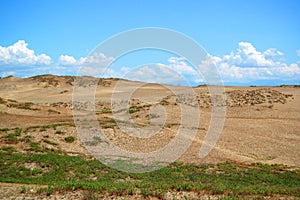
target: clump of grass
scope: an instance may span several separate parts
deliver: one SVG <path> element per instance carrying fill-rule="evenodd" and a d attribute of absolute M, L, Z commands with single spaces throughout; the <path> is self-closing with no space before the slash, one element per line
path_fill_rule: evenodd
<path fill-rule="evenodd" d="M 16 152 L 16 151 L 15 147 L 11 146 L 2 146 L 0 149 L 2 151 L 4 151 L 8 153 Z"/>
<path fill-rule="evenodd" d="M 166 100 L 164 99 L 160 101 L 160 104 L 163 105 L 169 105 L 169 102 Z"/>
<path fill-rule="evenodd" d="M 69 137 L 65 137 L 64 140 L 69 143 L 71 143 L 75 141 L 75 137 L 73 136 L 67 136 Z"/>
<path fill-rule="evenodd" d="M 0 104 L 5 104 L 7 102 L 2 98 L 0 96 Z"/>
<path fill-rule="evenodd" d="M 46 127 L 41 127 L 40 130 L 40 132 L 46 131 Z"/>
<path fill-rule="evenodd" d="M 62 114 L 60 112 L 52 109 L 48 109 L 48 112 L 51 113 Z"/>
<path fill-rule="evenodd" d="M 112 110 L 108 109 L 105 109 L 101 110 L 101 113 L 105 114 L 109 114 L 112 113 Z"/>
<path fill-rule="evenodd" d="M 27 189 L 25 186 L 21 186 L 20 191 L 20 193 L 26 193 Z"/>
<path fill-rule="evenodd" d="M 9 133 L 11 134 L 8 134 L 5 136 L 7 143 L 12 144 L 16 144 L 18 141 L 18 139 L 15 134 Z"/>
<path fill-rule="evenodd" d="M 1 132 L 6 132 L 10 130 L 9 128 L 4 128 L 0 129 Z"/>
<path fill-rule="evenodd" d="M 22 131 L 22 129 L 21 129 L 17 127 L 18 128 L 13 129 L 16 131 L 14 133 L 10 133 L 5 136 L 7 143 L 14 144 L 16 144 L 18 141 L 18 136 L 20 136 Z"/>
<path fill-rule="evenodd" d="M 6 101 L 12 102 L 16 102 L 14 103 L 18 102 L 16 100 L 9 99 Z"/>
<path fill-rule="evenodd" d="M 134 105 L 129 107 L 129 111 L 128 111 L 130 114 L 140 111 L 141 109 L 146 108 L 152 106 L 150 104 L 146 104 L 142 106 L 140 106 Z"/>
<path fill-rule="evenodd" d="M 62 134 L 65 133 L 61 130 L 57 130 L 56 129 L 55 134 Z"/>
<path fill-rule="evenodd" d="M 84 192 L 83 193 L 83 198 L 81 199 L 86 200 L 98 200 L 99 199 L 97 195 L 93 193 L 95 192 L 91 191 L 86 191 Z"/>
<path fill-rule="evenodd" d="M 40 142 L 30 142 L 29 145 L 30 143 L 30 148 L 28 150 L 38 153 L 48 153 L 52 154 L 55 153 L 59 154 L 63 152 L 59 149 L 56 149 L 52 148 L 42 147 Z M 47 141 L 51 143 L 53 142 L 49 141 Z"/>
<path fill-rule="evenodd" d="M 27 135 L 21 139 L 19 140 L 22 142 L 30 143 L 32 138 L 31 136 Z"/>
<path fill-rule="evenodd" d="M 101 139 L 102 138 L 98 136 L 94 136 L 93 139 L 93 140 L 86 142 L 84 143 L 89 146 L 94 146 L 100 143 L 101 142 L 105 142 Z"/>
<path fill-rule="evenodd" d="M 36 108 L 30 107 L 34 104 L 30 102 L 26 102 L 24 103 L 10 103 L 5 106 L 10 107 L 11 107 L 19 109 L 33 110 L 34 111 L 41 110 L 40 108 Z"/>
<path fill-rule="evenodd" d="M 47 195 L 45 196 L 50 196 L 53 192 L 54 188 L 51 186 L 47 186 L 49 187 L 39 188 L 37 192 L 40 193 L 44 193 Z"/>
<path fill-rule="evenodd" d="M 44 152 L 44 149 L 40 146 L 40 142 L 30 142 L 30 146 L 29 150 L 37 152 Z"/>
<path fill-rule="evenodd" d="M 59 145 L 55 142 L 51 141 L 47 139 L 43 139 L 43 143 L 44 142 L 51 145 L 56 145 L 54 146 Z"/>

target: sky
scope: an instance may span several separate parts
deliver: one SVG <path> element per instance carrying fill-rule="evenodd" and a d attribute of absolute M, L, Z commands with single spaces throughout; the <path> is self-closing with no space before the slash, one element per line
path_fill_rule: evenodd
<path fill-rule="evenodd" d="M 225 1 L 219 0 L 204 1 L 188 0 L 99 0 L 0 0 L 0 77 L 11 75 L 22 77 L 27 77 L 41 74 L 76 75 L 81 66 L 87 61 L 91 53 L 100 44 L 116 35 L 129 30 L 147 27 L 156 27 L 168 29 L 181 33 L 190 38 L 203 47 L 216 67 L 225 85 L 267 85 L 300 84 L 300 1 L 294 0 L 229 0 Z M 114 62 L 103 76 L 126 77 L 137 80 L 178 84 L 178 77 L 183 77 L 192 85 L 205 83 L 205 79 L 195 71 L 195 67 L 182 55 L 156 50 L 147 50 L 132 52 L 117 59 L 100 51 L 97 60 Z M 165 72 L 164 76 L 159 76 L 163 70 Z"/>

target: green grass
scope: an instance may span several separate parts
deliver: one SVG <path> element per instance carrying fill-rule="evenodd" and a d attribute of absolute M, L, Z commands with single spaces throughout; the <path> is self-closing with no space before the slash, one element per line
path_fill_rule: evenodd
<path fill-rule="evenodd" d="M 7 143 L 11 144 L 15 144 L 18 143 L 19 139 L 18 140 L 18 136 L 21 136 L 22 130 L 23 129 L 16 127 L 18 128 L 10 129 L 3 129 L 0 131 L 5 132 L 7 133 L 8 131 L 10 132 L 6 135 L 4 137 Z M 14 132 L 11 132 L 11 130 L 14 130 Z"/>
<path fill-rule="evenodd" d="M 56 129 L 55 134 L 62 134 L 65 133 L 61 130 L 57 130 Z"/>
<path fill-rule="evenodd" d="M 56 145 L 54 146 L 59 145 L 55 142 L 51 141 L 47 139 L 43 139 L 43 143 L 44 142 L 51 145 Z"/>
<path fill-rule="evenodd" d="M 140 110 L 151 106 L 150 104 L 146 104 L 142 106 L 133 105 L 135 106 L 130 106 L 129 111 L 128 111 L 130 114 L 140 111 Z"/>
<path fill-rule="evenodd" d="M 69 143 L 71 143 L 75 141 L 75 137 L 73 136 L 67 136 L 69 137 L 65 137 L 64 140 Z"/>
<path fill-rule="evenodd" d="M 73 126 L 73 127 L 75 126 L 74 123 L 67 122 L 63 122 L 61 123 L 57 123 L 48 125 L 34 126 L 27 127 L 24 131 L 25 133 L 31 130 L 40 129 L 40 131 L 45 131 L 47 129 L 53 128 L 51 129 L 56 130 L 57 127 L 64 126 Z"/>
<path fill-rule="evenodd" d="M 36 108 L 30 107 L 34 104 L 30 102 L 26 102 L 24 103 L 18 103 L 20 104 L 15 103 L 11 103 L 7 104 L 7 107 L 11 107 L 19 109 L 32 110 L 34 111 L 41 110 L 40 108 Z"/>
<path fill-rule="evenodd" d="M 112 110 L 108 109 L 104 109 L 102 110 L 98 113 L 108 114 L 112 113 Z"/>
<path fill-rule="evenodd" d="M 168 191 L 188 191 L 201 192 L 205 191 L 209 194 L 223 194 L 235 197 L 243 197 L 248 195 L 261 196 L 289 195 L 297 197 L 300 197 L 300 176 L 298 171 L 287 170 L 287 167 L 282 165 L 267 165 L 259 163 L 251 165 L 239 165 L 226 162 L 215 165 L 185 165 L 181 163 L 174 163 L 166 167 L 153 172 L 132 174 L 118 171 L 107 167 L 95 159 L 90 159 L 73 156 L 61 155 L 53 153 L 45 154 L 19 154 L 1 150 L 0 153 L 0 181 L 5 182 L 49 185 L 41 191 L 45 192 L 49 195 L 56 190 L 71 190 L 82 189 L 86 191 L 94 191 L 120 195 L 125 194 L 131 195 L 139 191 L 143 195 L 147 196 L 149 195 L 161 197 Z M 26 168 L 24 163 L 38 163 L 39 165 L 34 169 Z M 95 197 L 92 193 L 86 192 L 85 197 Z"/>

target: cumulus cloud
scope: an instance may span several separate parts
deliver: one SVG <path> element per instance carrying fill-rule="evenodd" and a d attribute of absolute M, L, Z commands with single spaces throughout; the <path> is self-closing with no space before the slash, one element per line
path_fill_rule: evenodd
<path fill-rule="evenodd" d="M 187 63 L 187 59 L 183 57 L 172 57 L 168 59 L 169 64 L 165 66 L 173 70 L 182 75 L 186 74 L 187 75 L 196 75 L 197 73 L 194 68 L 188 65 Z"/>
<path fill-rule="evenodd" d="M 263 51 L 256 49 L 250 42 L 239 42 L 236 50 L 224 56 L 218 56 L 208 55 L 209 59 L 205 60 L 198 66 L 203 76 L 194 68 L 189 64 L 187 59 L 183 57 L 171 57 L 167 60 L 151 65 L 147 65 L 134 70 L 130 66 L 115 69 L 111 68 L 106 69 L 106 67 L 114 62 L 115 58 L 103 53 L 95 53 L 86 57 L 82 57 L 78 59 L 70 55 L 61 55 L 56 62 L 52 62 L 51 58 L 45 54 L 36 54 L 33 50 L 28 48 L 28 44 L 23 40 L 20 40 L 14 44 L 7 47 L 0 46 L 0 67 L 0 76 L 2 76 L 14 74 L 18 76 L 30 76 L 45 73 L 51 73 L 59 75 L 65 75 L 69 74 L 76 75 L 78 70 L 82 67 L 83 69 L 79 75 L 86 75 L 110 77 L 122 77 L 134 80 L 163 83 L 172 84 L 190 83 L 195 84 L 207 81 L 204 77 L 212 79 L 220 75 L 216 73 L 211 73 L 210 68 L 204 66 L 216 66 L 224 83 L 243 83 L 247 84 L 258 83 L 263 80 L 279 80 L 281 84 L 289 81 L 298 84 L 300 79 L 300 70 L 299 65 L 300 61 L 297 63 L 286 64 L 284 57 L 284 53 L 273 47 Z M 296 53 L 300 58 L 300 49 Z"/>
<path fill-rule="evenodd" d="M 37 65 L 48 65 L 51 63 L 51 59 L 48 55 L 44 54 L 42 54 L 36 55 L 34 51 L 28 48 L 28 43 L 27 43 L 23 40 L 19 40 L 14 44 L 10 46 L 6 47 L 0 46 L 0 65 L 7 65 L 5 66 L 14 65 L 28 66 Z"/>
<path fill-rule="evenodd" d="M 81 58 L 80 61 L 81 63 L 82 61 L 84 65 L 86 65 L 98 67 L 105 67 L 112 63 L 115 60 L 114 57 L 108 56 L 103 53 L 99 52 L 101 53 L 95 52 L 97 53 L 94 53 L 85 58 Z"/>
<path fill-rule="evenodd" d="M 123 77 L 123 78 L 131 80 L 146 82 L 158 83 L 165 84 L 170 84 L 187 85 L 187 80 L 177 72 L 166 65 L 162 64 L 150 64 L 152 65 L 147 65 L 139 67 L 133 70 L 127 72 Z"/>
<path fill-rule="evenodd" d="M 274 65 L 274 61 L 272 59 L 268 59 L 267 57 L 277 53 L 276 49 L 268 49 L 268 50 L 264 52 L 260 52 L 256 50 L 256 49 L 251 43 L 247 42 L 241 42 L 238 44 L 238 48 L 236 52 L 232 52 L 228 55 L 226 55 L 221 59 L 225 62 L 231 65 L 236 65 L 242 67 L 266 67 Z M 281 53 L 280 51 L 279 54 Z"/>
<path fill-rule="evenodd" d="M 247 82 L 263 80 L 280 80 L 284 81 L 289 80 L 300 80 L 300 69 L 298 65 L 294 63 L 290 64 L 282 63 L 283 58 L 284 54 L 273 47 L 263 52 L 258 51 L 251 43 L 247 42 L 240 42 L 236 51 L 222 57 L 212 57 L 212 59 L 218 68 L 223 79 L 227 82 Z"/>
<path fill-rule="evenodd" d="M 115 76 L 119 74 L 115 71 L 110 69 L 104 69 L 105 66 L 112 63 L 115 59 L 102 53 L 95 53 L 86 57 L 82 57 L 78 59 L 70 55 L 61 55 L 57 61 L 58 62 L 53 62 L 49 55 L 43 54 L 36 54 L 33 49 L 28 48 L 28 44 L 23 40 L 18 40 L 15 44 L 5 47 L 0 45 L 0 76 L 14 75 L 24 77 L 47 73 L 59 75 L 76 75 L 80 67 L 86 68 L 80 72 L 88 74 L 81 74 L 84 75 L 90 75 L 94 76 L 103 75 L 104 71 L 106 76 Z"/>
<path fill-rule="evenodd" d="M 59 64 L 64 65 L 73 65 L 77 64 L 77 60 L 72 56 L 65 55 L 61 55 L 59 58 Z"/>

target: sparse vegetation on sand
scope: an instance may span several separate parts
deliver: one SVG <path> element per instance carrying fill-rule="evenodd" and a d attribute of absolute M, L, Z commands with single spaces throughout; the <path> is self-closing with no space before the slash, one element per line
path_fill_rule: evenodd
<path fill-rule="evenodd" d="M 122 172 L 112 169 L 102 164 L 97 160 L 74 156 L 60 155 L 55 153 L 43 154 L 25 154 L 15 153 L 9 148 L 1 148 L 0 155 L 0 181 L 14 183 L 39 184 L 47 185 L 49 186 L 39 191 L 49 195 L 54 191 L 64 191 L 85 190 L 87 196 L 96 193 L 107 193 L 117 195 L 131 195 L 138 194 L 148 196 L 155 196 L 161 198 L 169 191 L 192 191 L 195 193 L 202 193 L 213 195 L 224 195 L 232 197 L 241 198 L 249 195 L 254 196 L 265 196 L 288 195 L 300 197 L 300 180 L 299 171 L 289 169 L 283 165 L 269 165 L 258 163 L 250 165 L 236 164 L 227 162 L 214 165 L 191 165 L 180 163 L 174 163 L 157 171 L 139 174 L 135 174 Z M 25 193 L 27 189 L 22 188 L 22 192 Z"/>
<path fill-rule="evenodd" d="M 72 93 L 75 77 L 44 75 L 28 78 L 15 78 L 1 79 L 0 92 L 0 199 L 300 199 L 299 143 L 300 139 L 299 130 L 300 111 L 299 107 L 300 91 L 298 86 L 264 87 L 260 86 L 246 87 L 224 87 L 225 98 L 212 92 L 205 86 L 190 88 L 170 86 L 166 87 L 158 84 L 148 84 L 137 89 L 128 100 L 124 99 L 125 90 L 121 89 L 127 84 L 133 88 L 141 84 L 126 80 L 110 79 L 100 79 L 95 94 L 95 102 L 74 101 Z M 89 148 L 93 149 L 102 144 L 113 144 L 126 151 L 141 153 L 149 153 L 162 149 L 180 135 L 192 143 L 177 162 L 153 172 L 136 174 L 121 172 L 110 168 L 90 156 Z M 204 159 L 198 158 L 199 149 L 211 127 L 213 117 L 212 110 L 222 109 L 226 106 L 225 124 L 215 147 Z M 79 86 L 83 93 L 78 96 L 84 99 L 91 83 L 95 83 L 95 78 L 88 77 L 79 82 Z M 146 166 L 126 162 L 122 160 L 113 160 L 115 165 L 130 170 Z M 80 130 L 85 129 L 92 137 L 82 140 Z M 95 110 L 95 116 L 90 119 L 90 110 Z M 190 135 L 191 131 L 198 131 L 194 138 Z M 198 125 L 192 123 L 193 119 L 199 119 Z M 73 121 L 76 109 L 79 117 Z M 188 111 L 198 111 L 199 117 Z M 93 125 L 98 121 L 100 130 Z M 180 147 L 182 140 L 175 143 Z M 123 86 L 118 90 L 117 85 Z M 136 127 L 137 133 L 133 132 Z"/>

